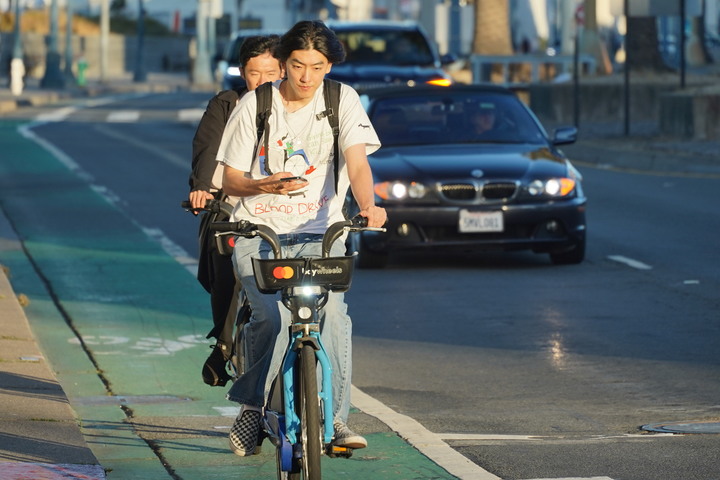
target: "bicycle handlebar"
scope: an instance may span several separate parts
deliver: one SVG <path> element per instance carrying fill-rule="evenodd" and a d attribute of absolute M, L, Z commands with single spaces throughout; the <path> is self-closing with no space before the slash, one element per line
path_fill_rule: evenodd
<path fill-rule="evenodd" d="M 230 218 L 233 210 L 233 206 L 226 202 L 216 199 L 210 199 L 206 201 L 205 207 L 193 207 L 191 202 L 187 200 L 181 202 L 181 207 L 188 211 L 196 214 L 202 211 L 206 211 L 212 213 L 221 213 Z"/>
<path fill-rule="evenodd" d="M 264 225 L 257 225 L 245 220 L 235 222 L 213 222 L 209 225 L 209 229 L 218 235 L 229 234 L 234 234 L 248 238 L 259 236 L 270 244 L 275 258 L 281 258 L 281 247 L 279 237 L 271 228 Z M 367 227 L 368 219 L 359 215 L 357 215 L 351 219 L 333 223 L 327 230 L 323 237 L 322 246 L 322 254 L 323 258 L 329 257 L 331 248 L 335 241 L 341 236 L 345 229 L 352 231 L 370 230 L 375 231 L 385 231 L 385 228 L 377 228 Z M 213 213 L 223 213 L 229 218 L 232 213 L 232 205 L 216 199 L 209 199 L 204 207 L 192 207 L 191 202 L 186 200 L 181 203 L 182 208 L 194 213 L 205 211 Z"/>
<path fill-rule="evenodd" d="M 337 222 L 331 225 L 327 230 L 323 237 L 322 248 L 322 257 L 328 257 L 333 244 L 342 234 L 345 228 L 354 229 L 358 230 L 367 227 L 368 219 L 357 214 L 356 216 L 348 220 Z"/>

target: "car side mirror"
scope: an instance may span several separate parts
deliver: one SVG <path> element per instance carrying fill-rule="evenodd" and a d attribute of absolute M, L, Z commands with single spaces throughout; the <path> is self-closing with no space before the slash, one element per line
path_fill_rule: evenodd
<path fill-rule="evenodd" d="M 565 127 L 560 127 L 555 130 L 552 140 L 552 145 L 562 145 L 571 144 L 576 142 L 577 138 L 578 131 L 576 127 L 567 126 Z"/>
<path fill-rule="evenodd" d="M 441 55 L 440 59 L 443 66 L 452 64 L 458 60 L 457 56 L 453 54 L 448 53 L 446 54 Z"/>

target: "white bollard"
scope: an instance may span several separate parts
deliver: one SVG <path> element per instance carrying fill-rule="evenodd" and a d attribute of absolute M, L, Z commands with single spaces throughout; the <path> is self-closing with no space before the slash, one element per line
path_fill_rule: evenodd
<path fill-rule="evenodd" d="M 24 85 L 23 79 L 25 72 L 24 61 L 20 58 L 14 58 L 11 60 L 10 77 L 10 88 L 11 92 L 14 96 L 18 96 L 22 94 L 23 89 Z"/>

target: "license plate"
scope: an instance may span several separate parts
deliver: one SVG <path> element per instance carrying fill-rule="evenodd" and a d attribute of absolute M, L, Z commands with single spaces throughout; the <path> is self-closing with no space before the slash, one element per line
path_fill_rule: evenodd
<path fill-rule="evenodd" d="M 460 210 L 459 219 L 459 231 L 465 233 L 490 232 L 502 232 L 504 228 L 503 219 L 503 215 L 501 211 L 488 212 L 480 211 L 476 211 Z"/>

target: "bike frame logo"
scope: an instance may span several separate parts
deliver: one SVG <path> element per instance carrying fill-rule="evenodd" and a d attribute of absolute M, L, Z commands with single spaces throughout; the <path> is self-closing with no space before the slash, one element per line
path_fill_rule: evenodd
<path fill-rule="evenodd" d="M 300 272 L 302 276 L 308 276 L 313 277 L 317 276 L 334 275 L 342 274 L 343 270 L 341 266 L 337 266 L 332 267 L 320 266 L 315 266 L 311 268 L 301 268 Z M 286 279 L 292 279 L 295 275 L 295 268 L 288 266 L 278 266 L 273 269 L 272 273 L 274 278 L 279 280 Z"/>
<path fill-rule="evenodd" d="M 273 269 L 272 274 L 275 279 L 289 279 L 294 277 L 295 273 L 294 269 L 289 266 L 278 266 Z"/>

